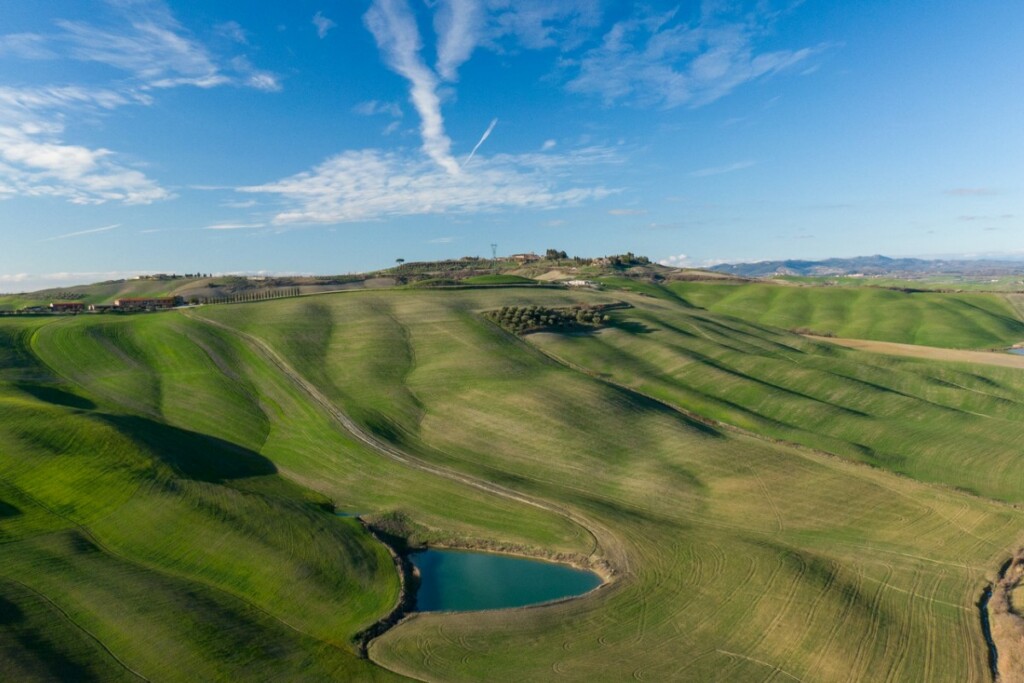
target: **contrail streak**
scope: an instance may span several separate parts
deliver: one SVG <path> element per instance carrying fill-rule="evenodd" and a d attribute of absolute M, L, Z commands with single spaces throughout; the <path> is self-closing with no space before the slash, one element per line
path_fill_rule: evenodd
<path fill-rule="evenodd" d="M 488 138 L 498 122 L 498 118 L 494 118 L 490 123 L 480 139 L 471 152 L 462 164 L 464 168 L 474 156 L 480 147 Z"/>

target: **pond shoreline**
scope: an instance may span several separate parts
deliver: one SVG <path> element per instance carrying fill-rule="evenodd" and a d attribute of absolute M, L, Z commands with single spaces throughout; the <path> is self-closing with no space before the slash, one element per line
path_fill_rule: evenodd
<path fill-rule="evenodd" d="M 586 592 L 527 605 L 479 610 L 456 610 L 460 612 L 534 609 L 586 597 L 613 584 L 618 577 L 606 560 L 593 560 L 574 554 L 570 556 L 560 553 L 550 553 L 522 548 L 511 549 L 507 546 L 486 541 L 453 543 L 432 542 L 415 545 L 409 543 L 408 539 L 387 532 L 360 516 L 355 516 L 360 524 L 378 541 L 386 547 L 397 569 L 400 580 L 400 590 L 396 604 L 389 613 L 373 624 L 355 635 L 354 639 L 359 657 L 369 659 L 369 649 L 372 641 L 419 612 L 416 608 L 416 596 L 420 583 L 420 572 L 411 559 L 411 555 L 429 550 L 442 550 L 492 554 L 498 556 L 512 557 L 570 567 L 577 570 L 590 572 L 600 578 L 600 583 Z M 448 610 L 436 610 L 431 613 L 443 614 L 453 612 Z"/>
<path fill-rule="evenodd" d="M 988 659 L 993 680 L 997 683 L 1017 683 L 1024 680 L 1024 619 L 1013 603 L 1013 591 L 1024 581 L 1024 548 L 1020 548 L 1002 564 L 994 581 L 986 585 L 977 604 L 980 613 L 982 629 L 988 650 Z"/>

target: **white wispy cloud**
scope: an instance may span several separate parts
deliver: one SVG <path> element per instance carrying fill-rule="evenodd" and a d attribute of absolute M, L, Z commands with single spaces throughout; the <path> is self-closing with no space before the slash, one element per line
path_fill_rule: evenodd
<path fill-rule="evenodd" d="M 451 175 L 459 175 L 459 166 L 451 154 L 451 139 L 445 134 L 440 98 L 437 92 L 438 82 L 434 73 L 423 61 L 420 55 L 422 44 L 415 18 L 405 0 L 375 0 L 363 18 L 374 37 L 387 65 L 410 82 L 410 98 L 421 119 L 421 135 L 424 152 Z"/>
<path fill-rule="evenodd" d="M 757 53 L 755 46 L 757 38 L 766 31 L 766 17 L 721 17 L 706 11 L 698 21 L 687 23 L 677 19 L 675 10 L 661 14 L 639 9 L 632 18 L 617 23 L 604 35 L 601 45 L 586 51 L 575 64 L 577 74 L 566 84 L 569 91 L 600 96 L 608 104 L 622 101 L 643 106 L 675 107 L 680 105 L 699 106 L 715 101 L 744 83 L 785 70 L 806 60 L 824 48 L 820 46 Z"/>
<path fill-rule="evenodd" d="M 132 74 L 141 81 L 152 87 L 163 88 L 181 85 L 190 85 L 205 88 L 226 84 L 230 79 L 220 71 L 204 48 L 184 34 L 174 19 L 166 15 L 160 24 L 153 18 L 132 22 L 129 27 L 118 30 L 101 28 L 91 23 L 64 21 L 56 22 L 63 31 L 56 41 L 66 45 L 69 56 L 75 60 L 101 63 Z"/>
<path fill-rule="evenodd" d="M 230 84 L 265 89 L 270 79 L 279 80 L 276 75 L 255 69 L 247 60 L 217 55 L 185 29 L 162 0 L 119 0 L 105 3 L 112 12 L 105 22 L 57 20 L 55 32 L 0 35 L 0 54 L 10 54 L 25 59 L 66 59 L 103 64 L 131 75 L 135 88 L 153 89 L 189 86 L 208 88 Z M 230 21 L 213 27 L 214 32 L 229 39 L 239 47 L 248 43 L 244 29 L 236 22 Z"/>
<path fill-rule="evenodd" d="M 460 0 L 438 0 L 433 22 L 437 40 L 436 72 L 443 79 L 452 83 L 458 79 L 458 70 L 480 46 L 502 53 L 518 48 L 539 49 L 558 47 L 564 51 L 575 49 L 586 37 L 590 29 L 598 25 L 601 15 L 600 3 L 589 0 Z"/>
<path fill-rule="evenodd" d="M 498 122 L 498 118 L 494 118 L 484 132 L 463 163 L 463 167 L 467 165 L 472 158 L 476 155 L 476 153 L 483 143 L 486 141 L 493 131 Z"/>
<path fill-rule="evenodd" d="M 0 274 L 0 284 L 17 284 L 20 291 L 31 291 L 47 288 L 68 286 L 93 283 L 101 281 L 127 279 L 136 276 L 150 274 L 156 272 L 168 272 L 167 270 L 157 271 L 130 270 L 132 271 L 85 271 L 79 272 L 69 271 L 35 274 L 37 273 L 28 273 Z"/>
<path fill-rule="evenodd" d="M 119 228 L 121 224 L 112 224 L 106 226 L 72 232 L 54 236 L 42 240 L 40 241 L 46 242 L 66 239 L 69 238 L 89 235 L 106 232 Z"/>
<path fill-rule="evenodd" d="M 483 36 L 485 25 L 485 8 L 480 0 L 440 0 L 434 19 L 434 26 L 437 37 L 437 60 L 436 69 L 441 78 L 450 81 L 457 81 L 457 69 L 467 61 Z"/>
<path fill-rule="evenodd" d="M 205 230 L 215 230 L 219 231 L 228 230 L 255 229 L 266 227 L 264 223 L 221 223 L 210 225 L 204 227 Z"/>
<path fill-rule="evenodd" d="M 110 80 L 106 86 L 57 85 L 28 87 L 0 86 L 0 200 L 14 195 L 59 197 L 81 205 L 115 201 L 131 204 L 144 204 L 173 197 L 172 193 L 122 159 L 114 150 L 73 144 L 66 140 L 66 122 L 86 114 L 103 114 L 127 105 L 151 105 L 158 90 L 181 86 L 208 88 L 230 84 L 267 91 L 281 90 L 277 75 L 255 68 L 246 56 L 218 57 L 192 36 L 175 18 L 164 2 L 157 0 L 108 0 L 89 21 L 57 21 L 54 33 L 0 35 L 0 53 L 23 59 L 73 60 L 102 64 L 129 75 Z M 213 28 L 236 43 L 245 43 L 244 30 L 234 21 Z"/>
<path fill-rule="evenodd" d="M 123 93 L 108 89 L 93 89 L 75 86 L 24 88 L 0 87 L 0 199 L 17 195 L 35 197 L 47 196 L 64 198 L 78 204 L 94 204 L 115 201 L 131 204 L 143 204 L 169 198 L 171 194 L 141 172 L 120 162 L 117 154 L 107 148 L 91 148 L 67 143 L 63 138 L 65 117 L 70 113 L 100 112 L 129 104 L 149 104 L 149 95 L 130 91 Z"/>
<path fill-rule="evenodd" d="M 109 88 L 92 88 L 74 85 L 57 86 L 16 87 L 0 86 L 0 113 L 4 114 L 2 121 L 9 124 L 15 121 L 21 122 L 28 116 L 41 111 L 63 110 L 87 108 L 91 109 L 110 110 L 132 104 L 147 105 L 153 101 L 150 95 L 133 90 L 116 90 Z"/>
<path fill-rule="evenodd" d="M 248 44 L 248 34 L 244 29 L 237 21 L 232 20 L 217 25 L 213 28 L 217 34 L 234 42 L 244 45 Z"/>
<path fill-rule="evenodd" d="M 543 151 L 548 151 L 554 149 L 557 145 L 557 141 L 553 139 L 548 139 L 542 144 L 541 149 Z"/>
<path fill-rule="evenodd" d="M 312 23 L 316 28 L 317 34 L 320 39 L 324 39 L 332 28 L 336 27 L 338 25 L 332 20 L 323 15 L 322 11 L 318 11 L 312 18 Z"/>
<path fill-rule="evenodd" d="M 0 56 L 5 55 L 34 60 L 55 59 L 59 56 L 47 45 L 46 37 L 33 33 L 20 33 L 18 34 L 9 34 L 0 36 Z"/>
<path fill-rule="evenodd" d="M 680 268 L 681 267 L 685 267 L 691 264 L 692 260 L 688 255 L 683 253 L 684 254 L 671 255 L 659 260 L 658 263 L 665 266 Z"/>
<path fill-rule="evenodd" d="M 999 194 L 999 191 L 993 188 L 983 187 L 961 187 L 944 190 L 943 194 L 962 197 L 990 196 Z"/>
<path fill-rule="evenodd" d="M 501 39 L 510 39 L 526 49 L 542 49 L 555 47 L 563 51 L 570 51 L 579 47 L 600 22 L 602 15 L 602 3 L 592 0 L 486 0 L 491 14 L 488 33 L 483 40 L 483 44 L 492 44 L 501 49 Z"/>
<path fill-rule="evenodd" d="M 246 200 L 231 200 L 223 202 L 222 206 L 229 208 L 243 209 L 247 208 L 251 208 L 257 205 L 256 199 L 248 199 Z"/>
<path fill-rule="evenodd" d="M 349 151 L 330 158 L 312 170 L 273 183 L 239 188 L 240 192 L 277 196 L 284 206 L 273 221 L 279 224 L 304 223 L 336 223 L 372 220 L 393 216 L 463 213 L 516 209 L 550 209 L 608 196 L 615 191 L 599 184 L 579 185 L 589 167 L 602 167 L 622 161 L 616 150 L 605 148 L 588 148 L 560 155 L 538 154 L 478 156 L 472 173 L 451 174 L 428 158 L 378 150 Z"/>
<path fill-rule="evenodd" d="M 383 102 L 376 100 L 369 100 L 357 104 L 353 107 L 352 111 L 357 114 L 364 116 L 387 115 L 396 118 L 403 118 L 403 112 L 399 104 L 395 102 Z"/>
<path fill-rule="evenodd" d="M 112 151 L 104 148 L 93 149 L 78 145 L 67 144 L 54 134 L 54 125 L 50 123 L 30 123 L 17 128 L 0 125 L 0 199 L 15 195 L 34 197 L 60 197 L 77 204 L 98 204 L 114 201 L 130 204 L 145 204 L 169 198 L 173 195 L 140 171 L 118 162 L 117 157 Z"/>
<path fill-rule="evenodd" d="M 957 216 L 958 220 L 967 222 L 971 221 L 988 220 L 1009 220 L 1015 218 L 1015 214 L 1001 214 L 997 215 L 963 215 Z"/>
<path fill-rule="evenodd" d="M 500 52 L 505 50 L 505 42 L 514 41 L 517 48 L 541 49 L 557 44 L 565 50 L 578 45 L 581 28 L 596 26 L 601 15 L 599 4 L 591 0 L 440 0 L 427 5 L 435 8 L 434 21 L 437 54 L 436 71 L 427 66 L 421 55 L 422 41 L 414 13 L 406 0 L 374 0 L 364 16 L 364 22 L 374 37 L 388 67 L 410 82 L 410 99 L 421 120 L 420 129 L 424 152 L 440 166 L 453 175 L 460 173 L 460 167 L 453 157 L 451 140 L 445 131 L 439 88 L 441 81 L 456 82 L 458 68 L 467 61 L 479 45 Z"/>
<path fill-rule="evenodd" d="M 745 169 L 754 166 L 757 162 L 750 160 L 745 160 L 721 166 L 711 167 L 696 170 L 687 174 L 691 177 L 705 177 L 725 174 Z"/>
<path fill-rule="evenodd" d="M 617 208 L 614 208 L 607 211 L 608 215 L 619 216 L 629 216 L 644 215 L 648 213 L 646 209 Z"/>

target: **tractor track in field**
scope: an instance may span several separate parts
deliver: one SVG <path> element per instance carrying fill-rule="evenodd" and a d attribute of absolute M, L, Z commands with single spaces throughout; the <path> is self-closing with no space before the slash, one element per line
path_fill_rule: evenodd
<path fill-rule="evenodd" d="M 597 590 L 631 574 L 630 561 L 624 545 L 610 529 L 575 511 L 540 498 L 467 474 L 443 466 L 432 464 L 393 445 L 365 429 L 331 401 L 318 387 L 307 379 L 264 340 L 222 322 L 195 315 L 190 311 L 183 314 L 193 319 L 219 328 L 243 340 L 280 371 L 294 385 L 324 410 L 338 426 L 361 443 L 385 458 L 424 473 L 444 478 L 489 494 L 498 496 L 559 515 L 582 528 L 591 536 L 593 547 L 590 556 L 591 565 L 586 568 L 598 573 L 604 582 Z M 398 623 L 397 615 L 393 612 L 380 621 Z M 368 642 L 362 646 L 368 651 Z M 399 604 L 395 611 L 402 610 Z"/>

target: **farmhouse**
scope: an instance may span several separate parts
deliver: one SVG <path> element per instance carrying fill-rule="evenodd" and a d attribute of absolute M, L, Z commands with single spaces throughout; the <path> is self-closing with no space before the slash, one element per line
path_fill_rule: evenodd
<path fill-rule="evenodd" d="M 136 298 L 127 297 L 115 300 L 113 307 L 122 310 L 141 310 L 164 309 L 171 308 L 182 303 L 182 297 L 166 297 Z"/>
<path fill-rule="evenodd" d="M 566 286 L 573 287 L 589 287 L 598 288 L 600 284 L 595 281 L 575 279 L 565 282 Z"/>
<path fill-rule="evenodd" d="M 79 313 L 85 311 L 85 305 L 80 302 L 53 302 L 49 304 L 50 311 L 53 313 Z"/>
<path fill-rule="evenodd" d="M 88 311 L 98 313 L 107 312 L 113 309 L 113 305 L 109 304 L 90 304 L 88 307 Z"/>
<path fill-rule="evenodd" d="M 523 253 L 519 254 L 513 254 L 510 258 L 515 261 L 521 263 L 526 263 L 533 262 L 541 260 L 540 256 L 534 253 Z"/>

